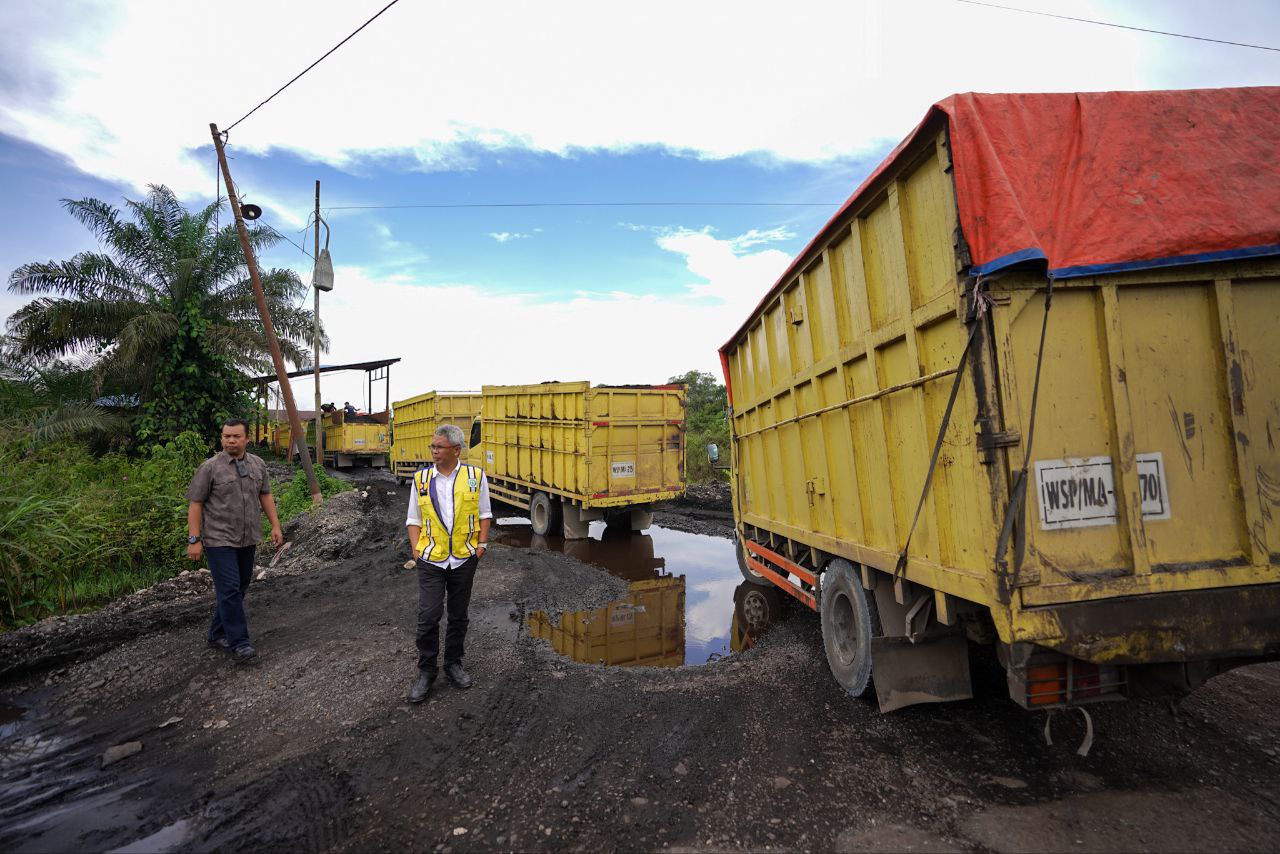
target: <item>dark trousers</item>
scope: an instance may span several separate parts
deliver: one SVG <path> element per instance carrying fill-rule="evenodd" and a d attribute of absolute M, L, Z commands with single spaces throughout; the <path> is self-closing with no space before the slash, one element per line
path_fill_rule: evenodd
<path fill-rule="evenodd" d="M 434 674 L 437 669 L 437 658 L 439 651 L 439 621 L 447 606 L 448 618 L 445 641 L 444 666 L 461 662 L 464 654 L 464 643 L 468 625 L 468 610 L 478 560 L 473 556 L 460 566 L 445 570 L 419 559 L 417 565 L 419 588 L 416 643 L 419 655 L 418 662 L 419 669 Z"/>
<path fill-rule="evenodd" d="M 230 648 L 235 649 L 250 642 L 243 603 L 245 594 L 253 578 L 254 560 L 257 546 L 241 547 L 206 547 L 204 551 L 215 588 L 216 604 L 208 635 L 210 642 L 225 637 Z"/>

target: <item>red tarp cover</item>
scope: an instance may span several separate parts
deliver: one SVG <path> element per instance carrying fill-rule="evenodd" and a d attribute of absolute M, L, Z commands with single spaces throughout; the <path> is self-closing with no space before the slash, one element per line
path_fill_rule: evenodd
<path fill-rule="evenodd" d="M 1280 253 L 1280 87 L 1171 91 L 1056 94 L 960 94 L 936 103 L 921 123 L 858 188 L 827 225 L 801 253 L 765 297 L 784 284 L 845 214 L 915 139 L 938 111 L 948 119 L 960 224 L 971 251 L 974 274 L 986 274 L 1023 261 L 1044 260 L 1055 278 Z"/>
<path fill-rule="evenodd" d="M 1207 90 L 1026 95 L 955 95 L 935 105 L 948 116 L 961 227 L 971 249 L 976 273 L 986 273 L 1026 259 L 1046 259 L 1051 273 L 1059 278 L 1105 272 L 1280 252 L 1280 87 Z"/>

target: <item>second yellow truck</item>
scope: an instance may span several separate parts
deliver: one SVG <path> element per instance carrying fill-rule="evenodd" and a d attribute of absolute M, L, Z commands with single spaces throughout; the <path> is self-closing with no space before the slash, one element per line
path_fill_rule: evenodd
<path fill-rule="evenodd" d="M 492 499 L 528 511 L 535 533 L 575 539 L 586 538 L 590 521 L 600 520 L 633 530 L 645 530 L 651 525 L 653 504 L 678 497 L 685 489 L 685 387 L 681 385 L 593 386 L 586 381 L 517 386 L 483 386 L 481 418 L 472 425 L 470 459 L 487 471 Z"/>

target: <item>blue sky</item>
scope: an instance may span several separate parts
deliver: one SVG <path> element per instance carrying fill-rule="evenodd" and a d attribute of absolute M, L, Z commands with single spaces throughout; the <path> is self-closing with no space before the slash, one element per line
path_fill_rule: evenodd
<path fill-rule="evenodd" d="M 243 196 L 265 207 L 265 219 L 299 244 L 318 178 L 337 271 L 336 291 L 323 297 L 322 314 L 335 344 L 324 362 L 402 357 L 392 376 L 392 399 L 424 391 L 556 379 L 656 383 L 687 369 L 718 370 L 715 350 L 838 205 L 935 101 L 957 91 L 1068 91 L 1276 84 L 1277 54 L 1066 22 L 941 0 L 885 2 L 652 2 L 641 7 L 568 0 L 550 5 L 495 1 L 482 9 L 403 0 L 359 36 L 231 133 L 232 170 Z M 185 1 L 9 0 L 0 45 L 0 270 L 93 248 L 92 238 L 58 206 L 62 197 L 138 198 L 148 183 L 167 183 L 193 206 L 209 202 L 215 188 L 208 122 L 228 125 L 381 7 L 385 0 L 352 0 L 323 9 L 287 2 L 227 0 L 217 8 Z M 1024 0 L 1023 7 L 1258 44 L 1280 45 L 1280 3 Z M 690 206 L 350 209 L 357 205 L 613 202 L 820 202 L 777 207 Z M 362 379 L 355 375 L 327 381 L 325 398 L 363 403 Z M 291 267 L 309 281 L 310 260 L 283 243 L 263 263 Z M 23 299 L 1 293 L 0 319 Z"/>

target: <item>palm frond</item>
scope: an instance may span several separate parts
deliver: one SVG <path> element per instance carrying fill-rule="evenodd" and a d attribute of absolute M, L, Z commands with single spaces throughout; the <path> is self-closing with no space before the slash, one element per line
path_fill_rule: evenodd
<path fill-rule="evenodd" d="M 119 348 L 118 355 L 121 360 L 135 360 L 147 353 L 164 352 L 177 333 L 179 325 L 177 317 L 170 312 L 160 311 L 153 311 L 136 315 L 120 328 L 118 339 Z"/>
<path fill-rule="evenodd" d="M 33 262 L 18 267 L 10 276 L 9 291 L 16 294 L 31 294 L 54 293 L 83 299 L 94 297 L 133 300 L 149 297 L 151 289 L 147 282 L 105 254 L 80 253 L 65 261 Z"/>
<path fill-rule="evenodd" d="M 39 411 L 27 419 L 23 426 L 32 443 L 39 444 L 91 434 L 102 434 L 121 431 L 127 427 L 127 419 L 116 413 L 109 412 L 95 405 L 81 402 L 68 402 Z"/>
<path fill-rule="evenodd" d="M 9 318 L 8 327 L 16 343 L 16 350 L 23 355 L 42 358 L 63 356 L 86 348 L 104 348 L 114 343 L 122 327 L 134 317 L 146 310 L 143 303 L 129 301 L 100 299 L 80 300 L 60 298 L 39 298 L 16 310 Z"/>

